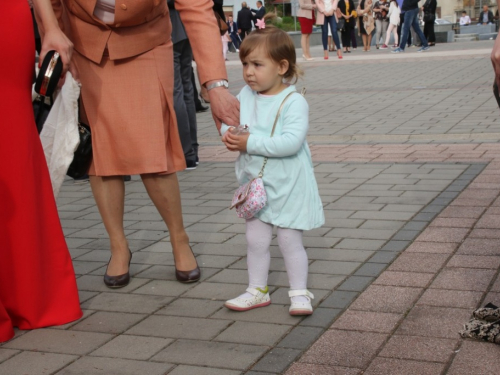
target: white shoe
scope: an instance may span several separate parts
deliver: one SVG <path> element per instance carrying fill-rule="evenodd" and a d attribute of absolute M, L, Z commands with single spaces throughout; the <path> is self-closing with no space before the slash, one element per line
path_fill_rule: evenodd
<path fill-rule="evenodd" d="M 269 289 L 266 285 L 266 289 L 254 288 L 249 287 L 245 291 L 253 296 L 248 297 L 244 297 L 240 296 L 236 298 L 229 300 L 225 302 L 224 306 L 232 310 L 239 311 L 245 311 L 260 307 L 268 306 L 271 302 L 270 297 L 268 293 Z"/>
<path fill-rule="evenodd" d="M 314 312 L 311 304 L 311 300 L 314 299 L 314 295 L 310 292 L 305 289 L 303 290 L 291 290 L 287 293 L 291 299 L 291 305 L 289 309 L 290 315 L 310 315 Z M 298 296 L 303 296 L 309 301 L 305 302 L 294 302 L 292 298 Z"/>

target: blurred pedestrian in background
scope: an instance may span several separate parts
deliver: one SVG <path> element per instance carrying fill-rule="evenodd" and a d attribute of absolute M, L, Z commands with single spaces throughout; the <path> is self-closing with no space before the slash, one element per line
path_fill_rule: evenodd
<path fill-rule="evenodd" d="M 317 7 L 313 0 L 299 0 L 299 9 L 297 14 L 301 29 L 301 46 L 303 54 L 303 58 L 307 60 L 313 60 L 310 53 L 310 37 L 312 32 L 313 26 L 316 22 L 315 11 Z"/>
<path fill-rule="evenodd" d="M 341 33 L 342 39 L 342 44 L 345 52 L 350 53 L 351 51 L 351 35 L 354 29 L 356 22 L 356 13 L 354 4 L 353 0 L 340 0 L 338 4 L 338 8 L 340 9 L 341 14 L 345 21 L 344 27 Z"/>
<path fill-rule="evenodd" d="M 435 45 L 435 37 L 434 26 L 436 17 L 435 16 L 436 11 L 437 7 L 437 0 L 427 0 L 422 8 L 424 24 L 424 35 L 428 41 L 430 47 Z"/>
<path fill-rule="evenodd" d="M 332 33 L 332 37 L 334 41 L 337 48 L 337 55 L 339 59 L 342 59 L 342 53 L 341 49 L 340 42 L 337 30 L 337 21 L 335 12 L 337 8 L 337 0 L 317 0 L 316 4 L 318 9 L 317 22 L 318 25 L 322 25 L 322 42 L 324 50 L 324 58 L 325 60 L 329 58 L 328 49 L 328 26 L 330 26 Z"/>
<path fill-rule="evenodd" d="M 389 8 L 389 2 L 386 0 L 379 0 L 374 3 L 373 9 L 375 21 L 376 33 L 376 47 L 378 50 L 380 41 L 381 39 L 383 44 L 386 38 L 386 35 L 389 24 L 389 18 L 388 14 Z"/>
<path fill-rule="evenodd" d="M 357 9 L 358 21 L 358 31 L 362 38 L 363 44 L 364 46 L 363 51 L 366 52 L 370 51 L 371 42 L 372 38 L 372 32 L 374 28 L 374 19 L 372 13 L 372 8 L 373 4 L 372 0 L 362 0 L 359 4 Z"/>

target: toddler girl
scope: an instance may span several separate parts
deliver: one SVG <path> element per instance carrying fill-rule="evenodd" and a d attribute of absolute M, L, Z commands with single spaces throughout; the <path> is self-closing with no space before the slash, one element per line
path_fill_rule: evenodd
<path fill-rule="evenodd" d="M 391 32 L 392 31 L 394 38 L 394 47 L 398 47 L 398 39 L 397 28 L 400 22 L 400 10 L 398 4 L 396 0 L 392 0 L 390 4 L 388 15 L 389 17 L 389 26 L 387 31 L 385 43 L 381 47 L 381 49 L 387 49 L 390 40 Z"/>
<path fill-rule="evenodd" d="M 289 293 L 291 304 L 289 311 L 291 315 L 311 315 L 313 310 L 311 303 L 313 296 L 307 289 L 308 258 L 302 243 L 302 231 L 321 227 L 324 222 L 323 208 L 314 174 L 310 151 L 306 139 L 309 107 L 303 96 L 295 92 L 295 87 L 287 82 L 296 81 L 300 73 L 296 60 L 295 48 L 292 40 L 286 32 L 260 21 L 258 29 L 245 38 L 240 47 L 239 55 L 243 65 L 243 77 L 247 84 L 238 95 L 240 103 L 240 124 L 247 124 L 249 133 L 233 133 L 234 128 L 224 125 L 221 130 L 223 142 L 229 150 L 241 152 L 236 161 L 236 173 L 239 184 L 243 185 L 258 175 L 265 157 L 269 158 L 266 165 L 263 178 L 268 200 L 267 205 L 252 218 L 246 221 L 247 257 L 249 285 L 245 293 L 224 303 L 227 308 L 240 311 L 266 306 L 271 303 L 267 281 L 270 264 L 269 248 L 272 238 L 273 227 L 277 226 L 277 238 L 279 247 L 284 259 L 291 289 Z M 280 113 L 273 137 L 271 132 L 279 107 L 290 92 Z M 267 14 L 265 20 L 273 17 Z"/>

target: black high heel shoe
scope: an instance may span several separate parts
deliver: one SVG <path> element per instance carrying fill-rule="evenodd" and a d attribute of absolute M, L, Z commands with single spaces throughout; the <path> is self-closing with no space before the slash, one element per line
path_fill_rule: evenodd
<path fill-rule="evenodd" d="M 128 285 L 130 281 L 130 265 L 132 257 L 132 253 L 129 248 L 130 257 L 129 262 L 129 271 L 126 273 L 121 275 L 115 276 L 111 276 L 107 274 L 107 268 L 104 277 L 104 283 L 107 287 L 115 289 L 124 287 Z M 108 263 L 108 267 L 111 260 L 111 256 L 110 259 Z"/>
<path fill-rule="evenodd" d="M 182 283 L 190 283 L 199 281 L 201 277 L 201 271 L 198 265 L 198 263 L 196 267 L 196 268 L 192 270 L 188 271 L 181 271 L 176 268 L 175 267 L 176 273 L 176 280 Z M 190 249 L 194 257 L 194 254 L 190 246 Z M 197 264 L 196 257 L 195 259 L 195 260 Z"/>

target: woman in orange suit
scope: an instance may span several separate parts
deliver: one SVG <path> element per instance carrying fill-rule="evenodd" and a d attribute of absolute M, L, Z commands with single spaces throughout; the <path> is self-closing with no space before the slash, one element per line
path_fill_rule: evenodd
<path fill-rule="evenodd" d="M 173 104 L 174 73 L 173 68 L 173 48 L 167 2 L 162 0 L 51 0 L 55 12 L 64 23 L 68 35 L 74 45 L 73 63 L 81 82 L 81 105 L 92 132 L 93 160 L 89 173 L 92 190 L 110 240 L 111 256 L 104 278 L 105 285 L 112 288 L 124 287 L 129 281 L 129 267 L 132 256 L 125 236 L 123 224 L 124 204 L 124 188 L 123 175 L 140 175 L 148 193 L 168 228 L 176 266 L 176 279 L 181 282 L 193 282 L 199 280 L 200 272 L 183 225 L 179 187 L 176 172 L 186 168 L 177 128 Z M 222 55 L 212 52 L 222 50 L 221 40 L 210 0 L 177 0 L 175 4 L 188 34 L 196 61 L 205 62 L 198 67 L 201 83 L 208 89 L 214 119 L 219 128 L 221 123 L 239 124 L 239 103 L 227 90 L 227 75 Z"/>
<path fill-rule="evenodd" d="M 0 236 L 1 240 L 0 251 L 0 343 L 14 337 L 13 327 L 32 329 L 68 323 L 82 317 L 73 266 L 60 224 L 47 166 L 34 120 L 31 99 L 31 90 L 35 59 L 35 44 L 32 18 L 27 0 L 10 0 L 2 3 L 2 15 L 6 17 L 0 24 L 0 51 L 7 51 L 0 60 L 0 133 L 0 162 L 2 166 L 0 170 Z M 46 32 L 40 56 L 42 60 L 48 50 L 57 50 L 67 70 L 70 60 L 73 46 L 59 28 L 49 0 L 35 0 L 34 5 L 46 27 Z"/>

